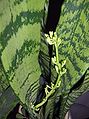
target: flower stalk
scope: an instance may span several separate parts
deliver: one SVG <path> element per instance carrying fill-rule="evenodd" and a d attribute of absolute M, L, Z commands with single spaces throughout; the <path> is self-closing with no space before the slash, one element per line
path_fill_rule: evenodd
<path fill-rule="evenodd" d="M 66 60 L 63 60 L 60 64 L 59 60 L 59 56 L 58 51 L 59 46 L 61 43 L 61 39 L 59 38 L 57 38 L 57 34 L 52 32 L 49 32 L 49 36 L 48 34 L 45 35 L 48 43 L 51 45 L 54 45 L 55 49 L 56 52 L 54 57 L 52 57 L 52 61 L 55 67 L 55 69 L 58 75 L 58 77 L 55 84 L 54 85 L 51 81 L 51 86 L 46 85 L 45 90 L 45 95 L 46 95 L 42 101 L 43 102 L 41 102 L 38 104 L 34 106 L 32 106 L 33 108 L 33 110 L 38 111 L 41 106 L 45 104 L 50 97 L 55 93 L 56 89 L 60 87 L 61 83 L 61 79 L 62 75 L 66 73 L 66 69 L 64 67 L 66 63 Z"/>

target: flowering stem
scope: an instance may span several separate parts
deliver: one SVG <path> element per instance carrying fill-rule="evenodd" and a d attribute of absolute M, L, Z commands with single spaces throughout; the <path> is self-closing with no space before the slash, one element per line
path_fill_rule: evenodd
<path fill-rule="evenodd" d="M 47 102 L 48 98 L 55 92 L 56 87 L 54 86 L 52 90 L 51 88 L 51 90 L 46 96 L 41 103 L 37 104 L 34 108 L 35 109 L 37 109 Z"/>
<path fill-rule="evenodd" d="M 58 77 L 56 81 L 55 85 L 51 86 L 52 87 L 46 86 L 46 88 L 47 92 L 45 98 L 42 100 L 43 101 L 38 104 L 34 106 L 33 107 L 34 110 L 39 110 L 40 107 L 45 104 L 50 97 L 55 93 L 56 89 L 60 87 L 61 81 L 61 76 L 64 74 L 61 70 L 63 67 L 60 68 L 59 66 L 61 65 L 59 62 L 58 48 L 59 45 L 58 44 L 60 41 L 59 42 L 57 38 L 56 41 L 52 41 L 52 38 L 50 41 L 50 39 L 47 34 L 48 39 L 49 40 L 47 41 L 53 45 L 54 44 L 56 52 L 56 59 L 55 63 L 56 61 L 55 65 L 56 65 L 58 70 L 56 70 L 58 75 Z M 48 91 L 48 88 L 52 90 Z M 52 36 L 52 35 L 50 32 L 51 36 Z M 62 72 L 63 74 L 61 74 Z"/>

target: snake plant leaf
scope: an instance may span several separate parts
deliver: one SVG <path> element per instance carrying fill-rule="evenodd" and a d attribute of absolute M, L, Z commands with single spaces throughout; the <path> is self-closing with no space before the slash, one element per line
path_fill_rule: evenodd
<path fill-rule="evenodd" d="M 0 61 L 0 97 L 2 95 L 9 85 L 9 82 L 7 80 L 3 66 L 1 60 Z"/>
<path fill-rule="evenodd" d="M 11 87 L 9 86 L 3 93 L 0 97 L 0 119 L 6 119 L 7 115 L 11 112 L 9 111 L 13 111 L 11 110 L 17 105 L 15 104 L 19 103 L 19 101 L 15 94 L 14 93 Z"/>
<path fill-rule="evenodd" d="M 66 0 L 68 1 L 65 1 L 63 7 L 62 5 L 62 10 L 59 24 L 58 25 L 57 30 L 58 36 L 62 38 L 63 40 L 63 44 L 60 48 L 59 46 L 59 56 L 61 59 L 65 57 L 66 59 L 66 61 L 67 75 L 65 76 L 68 83 L 67 87 L 69 84 L 69 88 L 73 86 L 83 75 L 85 73 L 89 66 L 89 47 L 88 49 L 89 43 L 89 0 L 85 1 L 81 0 L 81 1 Z"/>
<path fill-rule="evenodd" d="M 6 118 L 8 114 L 15 106 L 19 101 L 15 94 L 14 93 L 11 87 L 10 86 L 5 73 L 1 60 L 0 61 L 0 119 L 6 119 Z"/>
<path fill-rule="evenodd" d="M 61 104 L 60 113 L 59 115 L 61 119 L 64 119 L 65 115 L 69 109 L 72 105 L 72 104 L 76 103 L 75 102 L 79 97 L 80 96 L 87 92 L 88 90 L 89 92 L 89 68 L 85 73 L 81 79 L 80 79 L 77 85 L 78 85 L 77 88 L 74 89 L 70 91 L 70 93 L 65 94 L 62 96 L 62 100 Z M 79 83 L 80 81 L 83 83 Z"/>
<path fill-rule="evenodd" d="M 59 47 L 59 54 L 60 60 L 64 60 L 62 59 L 66 58 L 66 67 L 67 71 L 66 75 L 62 78 L 63 84 L 63 91 L 67 94 L 64 96 L 63 97 L 63 103 L 61 106 L 62 107 L 62 111 L 60 112 L 66 112 L 63 110 L 67 109 L 67 111 L 72 103 L 77 99 L 80 94 L 82 95 L 82 93 L 88 90 L 89 90 L 88 87 L 86 90 L 86 88 L 89 84 L 89 78 L 87 79 L 87 83 L 85 83 L 86 79 L 85 77 L 83 82 L 81 88 L 77 89 L 77 91 L 73 91 L 67 95 L 68 91 L 69 93 L 70 91 L 75 84 L 82 78 L 87 71 L 89 67 L 89 0 L 74 0 L 76 1 L 70 0 L 65 0 L 63 5 L 62 8 L 61 14 L 58 26 L 56 31 L 58 35 L 62 40 L 63 38 L 63 45 Z M 76 98 L 73 98 L 73 96 L 74 94 Z M 70 100 L 69 98 L 71 98 L 71 102 Z M 69 102 L 68 105 L 67 104 L 68 101 Z M 60 118 L 64 118 L 63 116 Z M 79 95 L 78 94 L 79 92 Z M 65 101 L 64 100 L 65 98 Z"/>
<path fill-rule="evenodd" d="M 40 38 L 40 31 L 41 27 L 40 25 L 43 15 L 44 4 L 45 0 L 1 0 L 0 3 L 0 54 L 3 65 L 8 79 L 10 84 L 13 89 L 15 93 L 19 98 L 23 104 L 27 104 L 30 111 L 31 106 L 30 105 L 32 103 L 34 104 L 36 101 L 37 93 L 39 86 L 39 78 L 41 73 L 38 61 L 39 46 Z"/>

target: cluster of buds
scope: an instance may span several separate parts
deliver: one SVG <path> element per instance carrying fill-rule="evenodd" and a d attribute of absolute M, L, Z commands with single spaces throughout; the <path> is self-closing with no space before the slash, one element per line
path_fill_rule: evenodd
<path fill-rule="evenodd" d="M 48 36 L 48 34 L 45 34 L 47 42 L 51 45 L 53 45 L 57 44 L 59 46 L 61 43 L 62 42 L 60 38 L 58 38 L 56 32 L 50 31 Z"/>

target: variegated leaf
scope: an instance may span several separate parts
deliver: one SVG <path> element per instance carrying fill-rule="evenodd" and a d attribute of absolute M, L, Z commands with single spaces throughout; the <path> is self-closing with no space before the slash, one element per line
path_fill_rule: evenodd
<path fill-rule="evenodd" d="M 41 73 L 38 61 L 39 46 L 40 40 L 40 32 L 41 28 L 40 25 L 43 15 L 44 4 L 45 0 L 1 0 L 0 3 L 0 54 L 3 65 L 9 82 L 10 82 L 10 84 L 16 94 L 20 99 L 23 104 L 27 104 L 28 107 L 31 108 L 30 105 L 32 103 L 34 104 L 36 101 L 37 93 L 39 86 L 39 78 Z"/>

